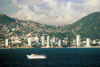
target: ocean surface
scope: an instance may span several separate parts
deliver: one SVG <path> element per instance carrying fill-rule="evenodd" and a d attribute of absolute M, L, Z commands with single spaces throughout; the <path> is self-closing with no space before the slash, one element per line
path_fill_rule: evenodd
<path fill-rule="evenodd" d="M 0 67 L 100 67 L 100 48 L 26 48 L 28 49 L 22 48 L 24 49 L 0 49 Z M 44 54 L 48 57 L 45 59 L 27 59 L 27 55 L 26 57 L 27 53 L 29 55 L 33 53 L 34 54 Z"/>

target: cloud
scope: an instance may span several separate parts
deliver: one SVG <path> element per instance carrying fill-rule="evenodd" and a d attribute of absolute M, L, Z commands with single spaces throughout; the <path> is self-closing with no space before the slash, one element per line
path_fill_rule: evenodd
<path fill-rule="evenodd" d="M 44 4 L 43 0 L 24 0 L 20 2 L 21 4 L 31 6 Z"/>
<path fill-rule="evenodd" d="M 22 9 L 16 12 L 18 13 L 14 13 L 10 16 L 12 17 L 24 20 L 29 20 L 36 21 L 43 24 L 56 25 L 64 24 L 73 23 L 83 17 L 90 13 L 97 11 L 100 11 L 99 6 L 100 1 L 98 0 L 90 0 L 86 1 L 88 0 L 83 0 L 83 3 L 76 3 L 72 1 L 64 2 L 57 2 L 57 0 L 41 0 L 41 3 L 40 1 L 39 3 L 40 0 L 31 0 L 31 2 L 26 0 L 22 0 L 24 1 L 19 4 L 18 5 L 16 0 L 12 0 L 12 2 L 16 4 L 18 8 Z M 42 7 L 40 6 L 44 6 L 43 5 L 47 8 L 45 9 Z M 32 8 L 34 9 L 30 9 L 30 6 L 34 7 Z M 33 2 L 34 4 L 31 3 Z"/>
<path fill-rule="evenodd" d="M 15 4 L 17 4 L 17 0 L 13 0 L 11 1 Z"/>

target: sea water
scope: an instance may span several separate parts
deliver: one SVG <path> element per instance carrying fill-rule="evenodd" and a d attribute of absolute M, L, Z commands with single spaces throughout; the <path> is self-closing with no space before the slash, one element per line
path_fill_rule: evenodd
<path fill-rule="evenodd" d="M 86 66 L 91 67 L 96 67 L 100 66 L 100 48 L 28 48 L 26 49 L 0 49 L 0 67 L 88 67 Z M 48 57 L 45 59 L 27 59 L 27 56 L 25 55 L 29 55 L 33 53 L 34 54 L 44 54 Z"/>

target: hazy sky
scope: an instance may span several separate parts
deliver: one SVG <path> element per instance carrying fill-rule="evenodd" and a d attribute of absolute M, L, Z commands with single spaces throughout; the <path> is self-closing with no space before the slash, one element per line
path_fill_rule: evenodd
<path fill-rule="evenodd" d="M 100 11 L 100 0 L 0 0 L 0 13 L 5 14 L 13 18 L 17 18 L 23 20 L 29 20 L 36 21 L 43 24 L 56 25 L 62 25 L 70 23 L 73 23 L 83 17 L 93 12 L 95 12 Z"/>

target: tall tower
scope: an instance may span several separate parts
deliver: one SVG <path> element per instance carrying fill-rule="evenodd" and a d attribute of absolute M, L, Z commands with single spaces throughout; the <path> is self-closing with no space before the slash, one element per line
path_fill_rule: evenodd
<path fill-rule="evenodd" d="M 90 46 L 90 40 L 91 39 L 87 38 L 87 46 Z"/>
<path fill-rule="evenodd" d="M 38 42 L 39 40 L 37 34 L 35 37 L 35 45 L 38 46 Z"/>
<path fill-rule="evenodd" d="M 56 43 L 56 39 L 54 35 L 53 38 L 53 43 Z"/>
<path fill-rule="evenodd" d="M 8 46 L 8 39 L 6 39 L 6 46 Z"/>
<path fill-rule="evenodd" d="M 76 36 L 77 46 L 80 46 L 80 35 L 78 35 Z"/>
<path fill-rule="evenodd" d="M 91 47 L 90 43 L 90 39 L 88 38 L 85 40 L 87 41 L 87 45 L 84 45 L 87 47 Z"/>
<path fill-rule="evenodd" d="M 58 44 L 59 47 L 61 47 L 61 39 L 59 39 Z"/>
<path fill-rule="evenodd" d="M 31 46 L 31 38 L 28 38 L 28 46 Z"/>
<path fill-rule="evenodd" d="M 41 41 L 43 47 L 45 44 L 45 39 L 44 34 L 42 37 L 41 35 Z"/>
<path fill-rule="evenodd" d="M 63 46 L 65 46 L 65 40 L 61 41 L 63 42 Z"/>
<path fill-rule="evenodd" d="M 51 46 L 50 45 L 50 36 L 48 36 L 47 39 L 47 47 Z"/>

